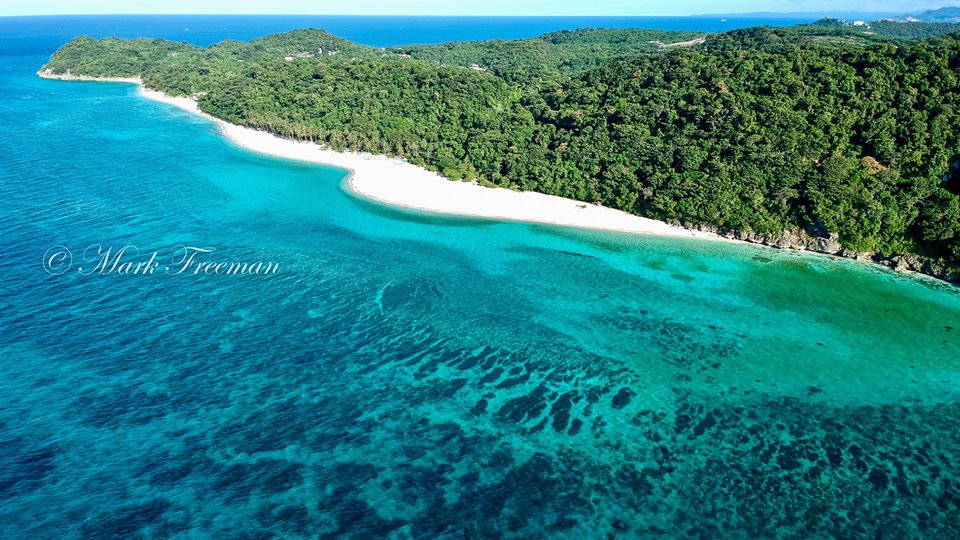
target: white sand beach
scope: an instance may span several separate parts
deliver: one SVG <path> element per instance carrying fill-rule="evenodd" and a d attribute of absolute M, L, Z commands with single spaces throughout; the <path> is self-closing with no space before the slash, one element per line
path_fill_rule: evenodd
<path fill-rule="evenodd" d="M 358 196 L 385 204 L 427 212 L 494 219 L 663 236 L 726 240 L 718 235 L 676 227 L 660 221 L 644 218 L 613 209 L 569 199 L 532 192 L 520 192 L 499 188 L 488 188 L 473 183 L 448 180 L 437 174 L 398 159 L 375 155 L 333 151 L 312 143 L 289 140 L 255 129 L 234 125 L 201 112 L 195 100 L 185 97 L 172 97 L 160 92 L 146 89 L 138 79 L 101 79 L 68 77 L 39 73 L 50 78 L 135 83 L 140 85 L 141 93 L 146 98 L 172 105 L 208 119 L 219 126 L 223 134 L 239 146 L 255 152 L 286 159 L 333 166 L 351 171 L 343 186 Z"/>

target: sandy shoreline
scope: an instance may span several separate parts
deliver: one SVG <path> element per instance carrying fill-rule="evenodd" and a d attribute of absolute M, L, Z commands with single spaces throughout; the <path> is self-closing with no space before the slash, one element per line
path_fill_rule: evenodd
<path fill-rule="evenodd" d="M 402 160 L 375 155 L 333 151 L 312 143 L 289 140 L 261 131 L 231 124 L 200 111 L 195 100 L 185 97 L 174 97 L 145 88 L 139 79 L 99 78 L 54 75 L 39 72 L 40 77 L 70 80 L 131 83 L 139 84 L 142 97 L 171 105 L 205 118 L 217 124 L 223 134 L 240 147 L 259 153 L 291 160 L 327 165 L 345 169 L 351 172 L 343 184 L 345 188 L 358 196 L 384 204 L 433 213 L 643 234 L 661 236 L 727 240 L 715 234 L 690 230 L 608 208 L 535 192 L 517 192 L 505 189 L 483 187 L 472 183 L 453 181 Z"/>

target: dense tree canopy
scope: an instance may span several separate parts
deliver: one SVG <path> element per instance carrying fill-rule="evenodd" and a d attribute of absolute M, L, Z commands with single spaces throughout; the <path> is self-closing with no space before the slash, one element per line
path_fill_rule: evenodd
<path fill-rule="evenodd" d="M 101 76 L 141 76 L 148 86 L 174 94 L 197 96 L 202 110 L 230 121 L 346 149 L 400 156 L 455 179 L 474 179 L 507 187 L 556 194 L 666 220 L 769 234 L 798 229 L 837 234 L 847 248 L 886 255 L 917 254 L 960 265 L 960 34 L 941 35 L 949 25 L 874 23 L 867 29 L 827 20 L 794 28 L 758 28 L 711 35 L 634 30 L 588 30 L 557 32 L 529 40 L 461 43 L 376 49 L 353 44 L 317 30 L 296 31 L 245 43 L 229 41 L 204 49 L 160 40 L 75 39 L 59 50 L 46 67 L 54 72 Z"/>
<path fill-rule="evenodd" d="M 489 71 L 511 83 L 538 86 L 559 80 L 565 73 L 578 72 L 597 67 L 612 60 L 626 58 L 663 49 L 677 43 L 684 43 L 704 37 L 703 33 L 629 29 L 583 29 L 574 31 L 561 31 L 526 40 L 501 40 L 466 42 L 455 42 L 432 45 L 418 45 L 389 48 L 390 51 L 432 64 L 466 67 Z"/>

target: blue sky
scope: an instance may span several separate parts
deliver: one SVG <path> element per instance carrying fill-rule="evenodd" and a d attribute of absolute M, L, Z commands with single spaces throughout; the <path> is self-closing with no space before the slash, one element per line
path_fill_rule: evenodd
<path fill-rule="evenodd" d="M 868 12 L 910 12 L 945 6 L 958 6 L 960 1 L 926 0 L 658 0 L 605 0 L 598 2 L 578 0 L 339 0 L 169 0 L 156 2 L 135 0 L 3 0 L 0 4 L 0 15 L 96 14 L 139 13 L 214 13 L 357 14 L 438 15 L 619 15 L 642 16 L 756 12 L 760 11 L 783 12 L 863 11 Z"/>

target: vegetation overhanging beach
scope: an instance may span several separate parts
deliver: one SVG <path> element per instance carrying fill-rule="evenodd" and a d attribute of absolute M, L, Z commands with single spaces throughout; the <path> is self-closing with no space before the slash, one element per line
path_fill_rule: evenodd
<path fill-rule="evenodd" d="M 686 229 L 612 209 L 560 197 L 533 192 L 520 192 L 502 188 L 481 186 L 475 183 L 451 181 L 435 173 L 395 158 L 361 153 L 339 152 L 311 143 L 285 139 L 267 132 L 229 123 L 202 112 L 194 100 L 184 97 L 173 97 L 141 86 L 141 95 L 149 99 L 172 105 L 215 122 L 225 136 L 239 146 L 255 152 L 285 159 L 335 166 L 350 171 L 344 186 L 356 195 L 382 203 L 427 212 L 624 232 L 676 237 L 692 237 L 706 239 L 723 239 L 711 233 Z"/>

